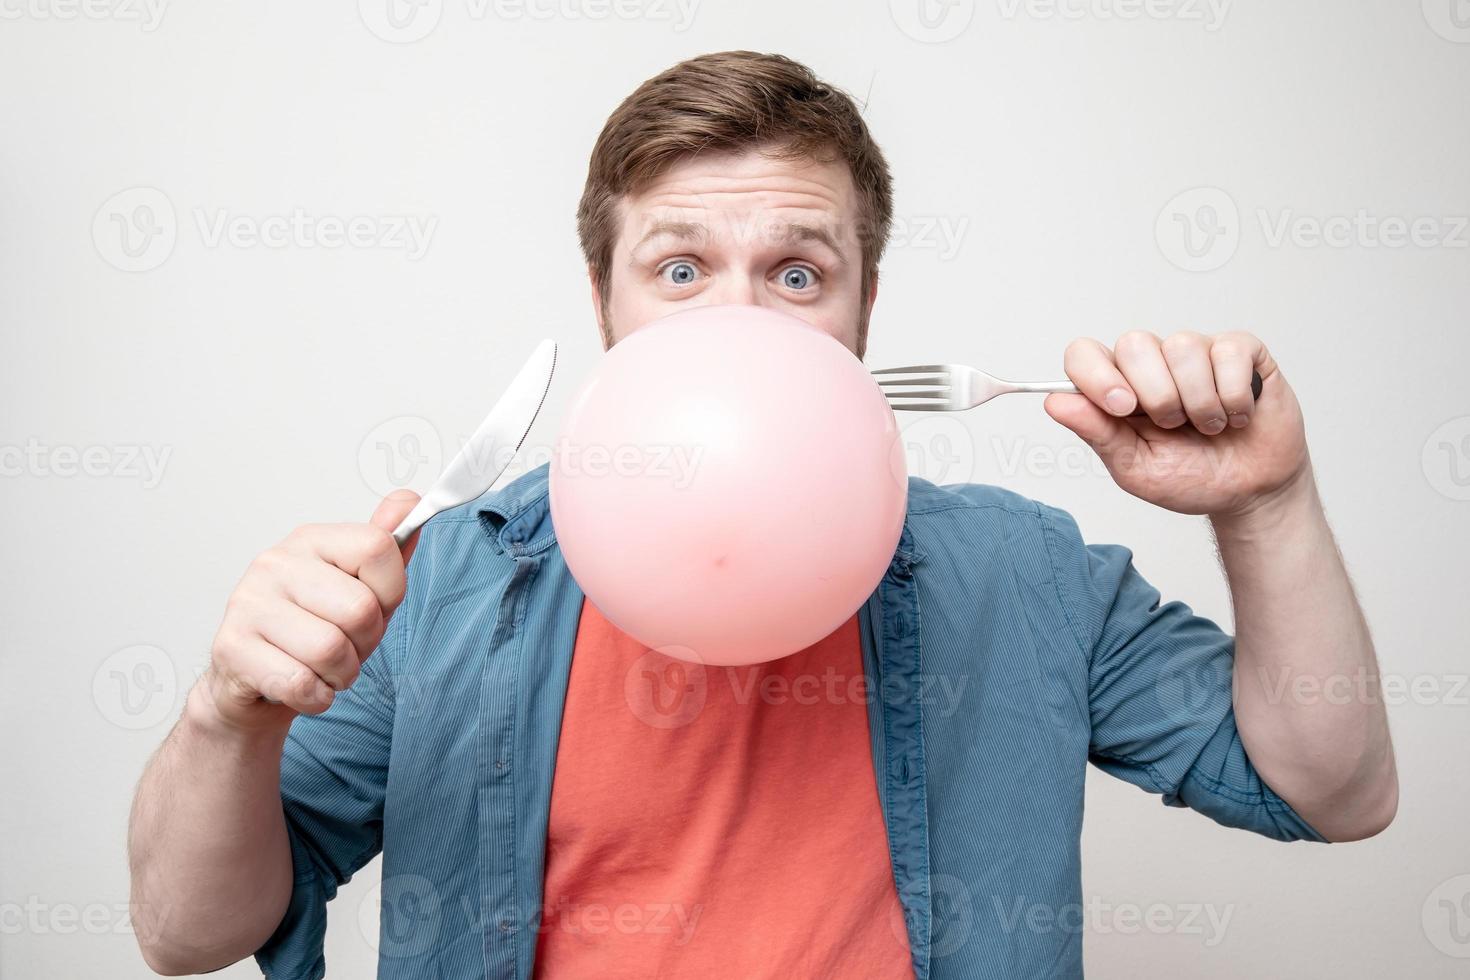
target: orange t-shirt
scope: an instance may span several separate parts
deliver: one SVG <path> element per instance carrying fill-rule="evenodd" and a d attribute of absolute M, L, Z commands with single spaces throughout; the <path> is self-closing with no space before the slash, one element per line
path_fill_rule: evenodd
<path fill-rule="evenodd" d="M 670 659 L 626 636 L 587 601 L 581 613 L 561 730 L 550 806 L 543 911 L 535 975 L 546 980 L 648 980 L 652 978 L 823 978 L 908 980 L 913 974 L 873 772 L 866 701 L 877 694 L 865 683 L 856 617 L 808 649 L 773 663 L 739 668 L 702 667 Z"/>

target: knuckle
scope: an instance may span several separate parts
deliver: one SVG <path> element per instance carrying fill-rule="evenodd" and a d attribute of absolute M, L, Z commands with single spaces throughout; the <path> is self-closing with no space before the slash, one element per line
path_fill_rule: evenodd
<path fill-rule="evenodd" d="M 1064 366 L 1069 370 L 1079 369 L 1100 360 L 1111 361 L 1111 352 L 1100 341 L 1089 337 L 1073 339 L 1064 350 L 1063 359 Z"/>
<path fill-rule="evenodd" d="M 1135 329 L 1123 333 L 1118 339 L 1116 346 L 1118 350 L 1139 351 L 1159 344 L 1159 338 L 1154 334 L 1148 331 Z"/>
<path fill-rule="evenodd" d="M 389 609 L 394 610 L 400 605 L 406 595 L 407 585 L 406 576 L 400 574 L 394 577 L 388 587 L 386 597 Z"/>
<path fill-rule="evenodd" d="M 304 546 L 319 534 L 319 525 L 308 524 L 295 527 L 285 538 L 283 544 L 298 547 Z"/>
<path fill-rule="evenodd" d="M 1166 359 L 1173 360 L 1189 355 L 1200 347 L 1201 339 L 1199 335 L 1186 332 L 1180 332 L 1171 335 L 1163 340 L 1160 345 Z"/>
<path fill-rule="evenodd" d="M 325 711 L 333 704 L 337 692 L 319 682 L 311 672 L 305 671 L 292 678 L 289 685 L 293 696 L 289 699 L 300 713 L 316 715 Z"/>
<path fill-rule="evenodd" d="M 318 635 L 304 641 L 300 649 L 292 652 L 295 658 L 308 667 L 324 669 L 337 658 L 341 648 L 340 634 L 334 630 L 328 631 L 324 630 Z"/>
<path fill-rule="evenodd" d="M 280 572 L 284 557 L 283 553 L 277 548 L 270 548 L 256 555 L 247 567 L 247 575 L 269 579 L 274 577 Z"/>
<path fill-rule="evenodd" d="M 360 666 L 355 657 L 354 657 L 349 665 L 345 665 L 341 673 L 341 683 L 344 690 L 354 684 L 358 677 L 360 672 Z"/>
<path fill-rule="evenodd" d="M 253 591 L 246 587 L 238 587 L 227 599 L 225 605 L 224 624 L 238 628 L 243 623 L 248 623 L 256 620 L 259 601 Z"/>
<path fill-rule="evenodd" d="M 365 560 L 372 563 L 379 563 L 386 562 L 391 556 L 397 552 L 397 545 L 390 533 L 373 525 L 363 525 L 362 553 Z"/>
<path fill-rule="evenodd" d="M 1212 357 L 1217 360 L 1223 359 L 1230 360 L 1242 358 L 1248 355 L 1249 347 L 1239 339 L 1228 335 L 1216 339 L 1211 348 Z"/>
<path fill-rule="evenodd" d="M 222 624 L 211 643 L 210 652 L 210 662 L 224 666 L 231 666 L 239 651 L 244 648 L 247 634 L 234 623 L 228 622 Z"/>
<path fill-rule="evenodd" d="M 354 629 L 364 628 L 374 625 L 381 615 L 381 611 L 377 599 L 370 591 L 363 588 L 355 591 L 347 601 L 344 608 L 345 625 Z"/>

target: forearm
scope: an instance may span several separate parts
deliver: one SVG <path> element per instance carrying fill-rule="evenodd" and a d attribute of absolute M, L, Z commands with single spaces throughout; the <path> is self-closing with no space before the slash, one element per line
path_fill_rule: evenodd
<path fill-rule="evenodd" d="M 285 913 L 292 890 L 292 863 L 279 790 L 279 771 L 286 729 L 254 733 L 240 732 L 210 717 L 196 687 L 182 716 L 146 769 L 136 795 L 128 831 L 135 933 L 150 968 L 165 974 L 197 973 L 214 970 L 249 956 L 267 940 Z"/>
<path fill-rule="evenodd" d="M 1397 802 L 1397 781 L 1372 639 L 1322 509 L 1310 466 L 1296 479 L 1243 514 L 1211 519 L 1229 583 L 1235 614 L 1235 717 L 1244 746 L 1260 777 L 1329 840 L 1351 840 L 1378 833 L 1392 818 Z"/>

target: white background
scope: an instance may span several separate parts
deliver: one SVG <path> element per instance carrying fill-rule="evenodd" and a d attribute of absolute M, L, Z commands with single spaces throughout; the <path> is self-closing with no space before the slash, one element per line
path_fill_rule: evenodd
<path fill-rule="evenodd" d="M 544 454 L 571 391 L 600 354 L 573 226 L 590 145 L 608 113 L 638 82 L 687 55 L 731 48 L 783 51 L 856 94 L 896 173 L 899 225 L 873 321 L 870 365 L 964 360 L 1005 376 L 1057 377 L 1065 342 L 1083 333 L 1110 340 L 1126 329 L 1252 329 L 1268 341 L 1304 404 L 1321 490 L 1377 639 L 1384 672 L 1420 686 L 1390 709 L 1403 783 L 1399 820 L 1380 839 L 1344 846 L 1283 845 L 1223 829 L 1096 773 L 1090 778 L 1084 872 L 1091 976 L 1462 977 L 1470 958 L 1470 703 L 1465 550 L 1470 541 L 1470 230 L 1470 5 L 1463 0 L 1194 2 L 939 0 L 849 3 L 626 0 L 615 10 L 550 0 L 487 7 L 473 0 L 430 0 L 393 28 L 383 2 L 167 4 L 156 20 L 138 3 L 0 0 L 0 491 L 4 522 L 0 702 L 0 974 L 7 978 L 147 977 L 126 922 L 125 820 L 134 783 L 202 665 L 225 598 L 250 557 L 304 521 L 363 519 L 392 477 L 424 489 L 542 335 L 562 344 L 559 377 L 529 443 Z M 1162 592 L 1228 624 L 1228 601 L 1203 522 L 1150 508 L 1118 491 L 1028 395 L 960 416 L 908 419 L 912 469 L 941 481 L 992 481 L 1072 510 L 1090 540 L 1125 542 Z M 332 976 L 370 977 L 374 967 L 373 864 L 339 893 L 326 942 Z M 300 209 L 319 235 L 274 246 L 211 237 L 221 216 L 249 229 Z M 1182 920 L 1198 904 L 1230 916 L 1224 935 L 1138 926 L 1128 910 Z M 433 228 L 422 256 L 373 236 L 397 215 Z M 369 245 L 329 247 L 330 222 L 366 216 Z M 1366 215 L 1336 246 L 1312 242 L 1312 224 Z M 1418 220 L 1421 240 L 1391 247 L 1393 223 Z"/>

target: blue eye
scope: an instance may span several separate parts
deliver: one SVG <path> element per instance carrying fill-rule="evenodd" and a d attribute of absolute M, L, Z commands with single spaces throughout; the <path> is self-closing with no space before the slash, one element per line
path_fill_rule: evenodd
<path fill-rule="evenodd" d="M 784 270 L 781 276 L 782 283 L 789 289 L 800 291 L 809 287 L 815 278 L 815 273 L 808 268 L 801 266 L 792 266 Z"/>
<path fill-rule="evenodd" d="M 675 285 L 687 285 L 695 281 L 698 276 L 698 272 L 694 265 L 686 261 L 681 261 L 673 263 L 661 270 L 661 275 L 669 282 Z"/>

